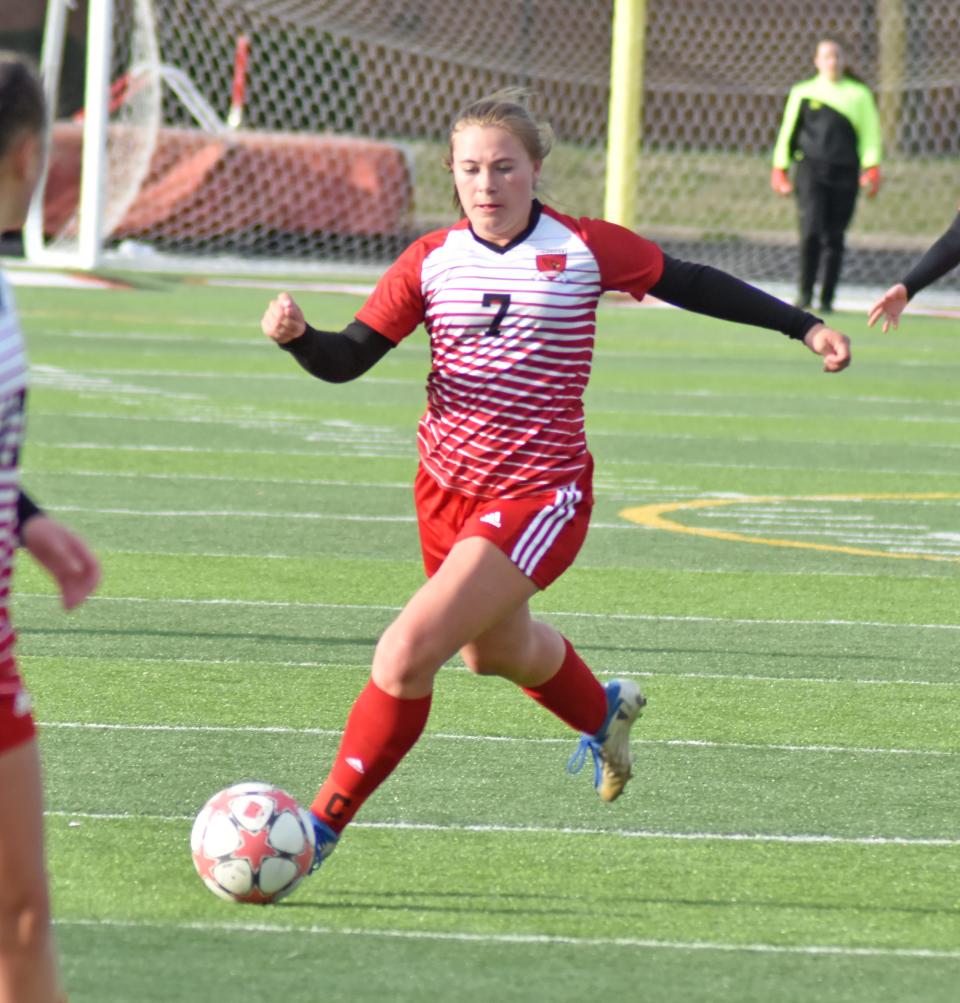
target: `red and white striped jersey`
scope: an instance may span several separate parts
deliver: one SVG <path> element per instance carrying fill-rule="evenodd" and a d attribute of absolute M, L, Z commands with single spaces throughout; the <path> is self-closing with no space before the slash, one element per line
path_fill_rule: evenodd
<path fill-rule="evenodd" d="M 19 457 L 24 425 L 23 401 L 27 372 L 22 335 L 10 287 L 0 272 L 0 693 L 19 691 L 20 685 L 16 680 L 16 668 L 13 658 L 14 635 L 9 620 L 10 591 L 17 537 L 17 503 L 19 491 Z"/>
<path fill-rule="evenodd" d="M 427 407 L 418 429 L 421 464 L 444 488 L 471 495 L 508 498 L 549 491 L 575 483 L 588 461 L 582 398 L 590 374 L 595 334 L 596 306 L 603 291 L 620 290 L 641 299 L 660 277 L 664 261 L 659 247 L 626 229 L 597 219 L 567 217 L 535 202 L 529 227 L 510 244 L 501 248 L 475 237 L 466 220 L 417 240 L 392 264 L 356 317 L 397 344 L 423 322 L 430 337 L 432 364 L 427 383 Z"/>

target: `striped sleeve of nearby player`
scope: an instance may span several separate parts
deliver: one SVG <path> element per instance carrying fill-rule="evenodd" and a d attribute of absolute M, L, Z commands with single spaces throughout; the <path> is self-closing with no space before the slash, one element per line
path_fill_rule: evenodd
<path fill-rule="evenodd" d="M 10 288 L 0 273 L 0 693 L 18 690 L 15 680 L 16 667 L 12 657 L 14 638 L 8 615 L 9 596 L 16 539 L 17 501 L 19 489 L 19 473 L 18 460 L 23 431 L 23 396 L 26 383 L 26 364 L 21 333 Z"/>

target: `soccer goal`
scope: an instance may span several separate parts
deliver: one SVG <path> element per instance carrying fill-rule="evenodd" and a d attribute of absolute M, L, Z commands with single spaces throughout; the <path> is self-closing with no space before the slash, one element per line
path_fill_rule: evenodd
<path fill-rule="evenodd" d="M 768 190 L 770 155 L 789 86 L 811 73 L 814 44 L 823 33 L 840 36 L 853 66 L 879 97 L 886 148 L 884 189 L 874 203 L 861 198 L 850 237 L 845 280 L 883 282 L 946 226 L 958 200 L 955 165 L 960 149 L 960 9 L 955 0 L 812 0 L 796 5 L 763 0 L 488 0 L 483 4 L 422 0 L 88 0 L 85 26 L 69 13 L 67 0 L 50 0 L 42 68 L 57 119 L 52 125 L 46 186 L 36 200 L 26 239 L 30 258 L 90 267 L 145 264 L 150 267 L 312 269 L 335 262 L 379 266 L 418 234 L 453 221 L 452 184 L 442 164 L 450 123 L 469 100 L 506 86 L 527 86 L 559 138 L 542 175 L 544 197 L 566 213 L 610 217 L 654 238 L 675 254 L 714 263 L 753 279 L 791 279 L 796 255 L 795 206 Z M 86 93 L 71 95 L 58 86 L 59 62 L 69 32 L 85 46 Z"/>

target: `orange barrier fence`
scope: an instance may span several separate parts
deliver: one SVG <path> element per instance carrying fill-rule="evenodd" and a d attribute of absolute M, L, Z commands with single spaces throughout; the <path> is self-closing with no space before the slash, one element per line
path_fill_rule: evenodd
<path fill-rule="evenodd" d="M 409 231 L 412 209 L 412 181 L 405 156 L 398 146 L 386 142 L 337 136 L 232 132 L 216 137 L 193 129 L 161 128 L 147 177 L 112 237 L 201 239 L 256 229 L 298 234 L 403 235 Z M 45 202 L 45 229 L 49 234 L 60 232 L 74 213 L 78 204 L 82 147 L 82 124 L 63 122 L 54 126 Z M 110 128 L 110 140 L 118 152 L 137 140 L 136 127 L 117 125 Z M 111 168 L 122 185 L 123 157 L 114 155 Z"/>

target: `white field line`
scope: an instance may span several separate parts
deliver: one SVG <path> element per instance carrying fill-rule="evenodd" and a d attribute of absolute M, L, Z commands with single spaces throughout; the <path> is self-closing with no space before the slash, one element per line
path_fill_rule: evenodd
<path fill-rule="evenodd" d="M 694 433 L 657 432 L 633 430 L 604 430 L 593 428 L 588 433 L 589 439 L 625 439 L 639 441 L 674 441 L 707 443 L 720 442 L 748 445 L 771 445 L 770 441 L 757 436 L 741 435 L 722 436 Z M 97 448 L 130 451 L 191 451 L 217 453 L 247 452 L 246 450 L 214 449 L 194 450 L 177 447 L 143 444 L 102 443 L 60 443 L 38 442 L 37 445 L 50 446 L 58 445 L 67 448 Z M 960 450 L 960 443 L 934 443 L 913 441 L 908 444 L 912 450 Z M 846 439 L 833 442 L 833 447 L 846 446 L 861 448 L 884 448 L 893 444 L 866 442 L 855 439 Z M 814 439 L 794 438 L 779 443 L 785 448 L 818 442 Z M 391 428 L 388 435 L 398 438 L 405 436 L 405 429 Z M 232 426 L 236 425 L 241 418 L 231 418 L 221 423 Z M 761 466 L 757 469 L 808 469 L 807 467 L 771 468 Z M 294 452 L 277 451 L 279 455 L 300 455 Z M 818 468 L 818 472 L 825 469 L 842 469 L 849 472 L 848 468 Z M 300 425 L 309 425 L 309 421 L 301 421 Z M 252 419 L 241 419 L 246 423 L 251 423 Z M 735 464 L 738 469 L 745 465 Z M 872 467 L 870 473 L 877 472 Z M 683 461 L 683 466 L 690 465 Z"/>
<path fill-rule="evenodd" d="M 960 960 L 960 951 L 922 948 L 858 947 L 839 945 L 784 945 L 768 943 L 745 943 L 698 941 L 673 941 L 627 937 L 591 938 L 545 934 L 482 934 L 478 933 L 377 928 L 326 927 L 317 925 L 297 926 L 261 923 L 200 922 L 166 923 L 105 919 L 71 919 L 54 919 L 55 926 L 108 927 L 133 930 L 184 931 L 195 933 L 240 933 L 327 937 L 337 935 L 351 938 L 364 937 L 383 939 L 432 941 L 504 946 L 552 946 L 608 949 L 612 947 L 657 951 L 744 953 L 784 955 L 860 957 L 893 957 L 903 959 L 944 960 Z"/>
<path fill-rule="evenodd" d="M 129 344 L 139 341 L 201 346 L 205 348 L 228 347 L 247 347 L 259 351 L 264 343 L 255 338 L 212 338 L 205 336 L 155 334 L 135 331 L 120 333 L 74 330 L 65 333 L 36 330 L 30 333 L 35 337 L 47 336 L 114 341 Z M 906 397 L 867 395 L 846 396 L 818 393 L 816 400 L 842 403 L 895 405 L 915 407 L 941 407 L 947 409 L 960 407 L 960 401 L 935 401 Z M 645 394 L 649 398 L 712 400 L 728 400 L 741 404 L 746 395 L 705 389 L 662 391 Z M 751 394 L 747 399 L 758 402 L 770 400 L 779 405 L 785 400 L 795 400 L 807 404 L 810 400 L 809 395 L 784 393 L 774 396 L 767 394 Z M 428 346 L 414 342 L 404 342 L 393 351 L 403 354 L 426 356 Z M 604 388 L 604 395 L 629 395 L 632 399 L 636 398 L 636 390 L 621 388 Z M 223 322 L 191 320 L 189 326 L 225 326 Z M 628 357 L 647 358 L 647 354 L 641 351 L 636 353 L 625 353 Z M 364 382 L 378 379 L 366 373 Z M 417 382 L 413 380 L 389 380 L 384 382 Z M 22 316 L 29 316 L 29 312 L 21 311 Z"/>
<path fill-rule="evenodd" d="M 92 442 L 47 442 L 35 437 L 32 441 L 36 448 L 113 452 L 174 453 L 190 453 L 219 456 L 309 456 L 315 459 L 339 459 L 346 455 L 363 459 L 387 457 L 393 459 L 416 459 L 413 447 L 390 453 L 363 452 L 353 440 L 346 442 L 341 452 L 325 452 L 321 449 L 276 449 L 232 448 L 207 446 Z M 748 470 L 807 470 L 810 465 L 802 463 L 759 463 L 723 462 L 676 457 L 669 460 L 657 460 L 660 466 L 676 466 L 693 469 Z M 900 467 L 874 467 L 869 468 L 871 474 L 887 474 L 895 476 L 957 477 L 957 469 L 907 469 Z M 666 435 L 643 435 L 647 439 L 717 441 L 705 436 L 664 434 Z M 641 460 L 608 457 L 603 460 L 603 466 L 636 466 Z M 818 473 L 837 473 L 850 474 L 850 466 L 818 466 Z M 941 446 L 912 442 L 910 449 L 960 449 L 960 445 Z M 610 436 L 622 437 L 627 433 L 609 432 Z M 756 441 L 737 437 L 736 442 Z M 591 431 L 591 438 L 597 438 L 600 433 Z M 846 443 L 860 446 L 864 443 Z"/>
<path fill-rule="evenodd" d="M 51 511 L 83 514 L 154 518 L 243 518 L 370 523 L 415 523 L 417 518 L 411 515 L 382 515 L 304 511 L 281 511 L 218 509 L 140 509 L 67 505 L 49 505 Z M 766 528 L 780 528 L 794 536 L 837 538 L 852 543 L 884 545 L 901 550 L 954 554 L 960 552 L 948 549 L 956 543 L 953 539 L 945 540 L 929 539 L 933 531 L 927 527 L 887 525 L 878 524 L 869 528 L 879 530 L 907 530 L 895 537 L 883 532 L 866 533 L 847 525 L 837 530 L 822 528 L 803 530 L 790 528 L 790 524 L 767 520 L 763 522 L 733 519 L 734 524 L 750 528 L 753 524 Z M 611 523 L 592 520 L 590 529 L 600 530 L 653 532 L 657 527 L 638 525 L 626 521 Z"/>
<path fill-rule="evenodd" d="M 321 450 L 312 450 L 241 448 L 218 448 L 190 446 L 105 444 L 86 442 L 42 442 L 35 439 L 32 444 L 38 448 L 91 451 L 217 455 L 288 457 L 307 457 L 317 459 L 333 458 L 337 459 L 350 458 L 415 460 L 415 449 L 391 452 L 386 449 L 392 444 L 388 442 L 344 440 L 341 452 L 325 452 Z M 373 446 L 379 446 L 379 451 L 373 451 Z"/>
<path fill-rule="evenodd" d="M 916 756 L 927 757 L 949 757 L 960 756 L 960 751 L 824 745 L 806 745 L 775 743 L 748 743 L 674 739 L 657 740 L 636 738 L 631 741 L 634 746 L 701 749 L 705 750 L 778 752 L 830 754 Z M 301 728 L 281 726 L 130 724 L 90 722 L 61 722 L 40 722 L 41 728 L 87 731 L 116 731 L 120 732 L 262 734 L 300 736 L 341 737 L 341 729 Z M 545 745 L 570 745 L 571 738 L 537 738 L 514 736 L 489 736 L 425 731 L 421 740 L 502 744 Z"/>
<path fill-rule="evenodd" d="M 169 518 L 243 518 L 320 521 L 331 521 L 365 523 L 416 523 L 416 517 L 412 515 L 373 515 L 300 511 L 275 511 L 216 509 L 198 510 L 162 509 L 154 510 L 93 507 L 66 505 L 49 505 L 48 510 L 79 514 L 112 515 L 130 517 Z M 651 531 L 653 527 L 638 527 L 627 522 L 607 523 L 593 521 L 590 529 L 625 531 L 643 530 Z"/>
<path fill-rule="evenodd" d="M 593 836 L 666 841 L 760 843 L 807 845 L 910 846 L 951 848 L 960 846 L 960 839 L 949 837 L 851 836 L 820 834 L 681 832 L 649 830 L 632 830 L 555 826 L 479 824 L 448 824 L 399 822 L 354 822 L 350 823 L 352 829 L 453 833 Z M 144 813 L 99 813 L 48 809 L 43 813 L 48 817 L 110 822 L 145 821 L 180 824 L 193 821 L 194 815 L 156 815 Z"/>
<path fill-rule="evenodd" d="M 221 509 L 191 510 L 169 509 L 146 510 L 119 508 L 105 508 L 63 505 L 46 506 L 53 511 L 86 514 L 130 516 L 138 516 L 154 518 L 225 518 L 229 517 L 262 519 L 340 521 L 374 523 L 412 523 L 417 520 L 411 515 L 367 515 L 293 511 L 238 510 Z"/>
<path fill-rule="evenodd" d="M 313 925 L 299 926 L 263 923 L 206 922 L 157 923 L 152 921 L 72 918 L 54 920 L 55 926 L 106 927 L 130 930 L 181 931 L 192 933 L 226 933 L 275 934 L 286 937 L 294 936 L 327 937 L 336 935 L 351 938 L 365 937 L 377 939 L 464 943 L 479 945 L 596 948 L 602 949 L 619 948 L 656 951 L 709 952 L 812 956 L 869 957 L 954 961 L 960 959 L 960 951 L 936 949 L 831 945 L 787 945 L 768 943 L 745 943 L 701 941 L 674 941 L 625 937 L 581 937 L 531 933 L 492 934 L 446 931 L 338 927 Z"/>
<path fill-rule="evenodd" d="M 887 679 L 847 677 L 767 676 L 756 674 L 731 673 L 618 671 L 614 674 L 619 678 L 624 677 L 655 680 L 682 679 L 772 683 L 821 684 L 915 687 L 960 687 L 960 679 L 939 681 L 896 678 Z M 242 670 L 250 666 L 282 668 L 356 671 L 356 665 L 315 661 L 288 661 L 269 659 L 228 659 L 206 658 L 115 656 L 87 655 L 71 652 L 70 662 L 97 660 L 113 663 L 156 664 L 167 667 L 179 665 L 213 665 L 232 666 Z M 466 666 L 451 664 L 444 667 L 443 672 L 468 673 Z M 19 658 L 26 662 L 52 656 L 21 654 Z M 599 673 L 605 677 L 614 673 Z M 20 632 L 29 634 L 29 628 Z"/>
<path fill-rule="evenodd" d="M 389 453 L 365 452 L 352 443 L 346 443 L 342 452 L 325 452 L 321 450 L 265 449 L 247 448 L 222 448 L 149 444 L 113 444 L 86 442 L 47 442 L 35 438 L 31 441 L 34 448 L 115 452 L 258 456 L 283 457 L 308 457 L 316 459 L 336 458 L 389 459 L 410 460 L 415 458 L 415 449 Z M 802 471 L 809 474 L 809 464 L 764 464 L 705 461 L 683 458 L 672 461 L 657 461 L 663 466 L 679 466 L 684 468 L 767 471 Z M 870 474 L 901 476 L 957 477 L 957 469 L 913 469 L 870 467 Z M 635 466 L 639 463 L 648 464 L 648 460 L 604 458 L 603 467 L 622 466 Z M 838 473 L 849 475 L 850 467 L 819 466 L 818 473 Z M 700 438 L 695 436 L 643 435 L 644 438 L 674 439 L 678 438 L 691 439 Z M 602 434 L 614 437 L 630 437 L 633 433 L 606 433 L 590 432 L 590 438 L 596 438 Z M 910 448 L 941 448 L 933 445 L 912 443 Z M 743 442 L 755 440 L 736 439 L 731 441 Z M 856 443 L 860 447 L 870 444 Z M 792 442 L 785 445 L 796 445 Z"/>
<path fill-rule="evenodd" d="M 220 559 L 229 558 L 248 560 L 280 560 L 287 561 L 307 559 L 303 553 L 287 553 L 274 551 L 250 552 L 233 550 L 209 551 L 154 550 L 101 547 L 97 550 L 101 554 L 161 557 L 182 557 L 187 559 L 210 558 Z M 833 570 L 807 570 L 755 571 L 754 575 L 768 575 L 772 577 L 832 577 L 877 579 L 876 573 Z M 677 565 L 670 570 L 693 575 L 730 575 L 730 568 L 686 567 Z M 948 572 L 938 573 L 913 570 L 908 574 L 899 573 L 897 581 L 925 579 L 941 580 L 949 576 Z M 621 524 L 591 523 L 591 528 L 610 529 L 622 529 Z M 915 554 L 916 548 L 899 547 L 890 549 Z M 625 565 L 604 565 L 606 571 L 629 567 Z M 654 527 L 633 526 L 634 529 L 650 532 L 656 531 Z M 47 509 L 56 508 L 48 505 Z"/>
<path fill-rule="evenodd" d="M 755 412 L 668 410 L 635 407 L 628 410 L 594 407 L 590 413 L 605 414 L 626 414 L 639 417 L 756 420 L 759 416 L 766 419 L 798 421 L 809 416 L 804 413 L 783 412 L 759 415 Z M 139 421 L 160 424 L 195 423 L 232 425 L 237 421 L 237 417 L 210 415 L 186 416 L 147 416 L 97 412 L 70 412 L 70 417 L 108 421 Z M 868 416 L 871 422 L 887 422 L 942 425 L 960 423 L 960 416 L 944 415 L 905 415 L 878 414 Z M 166 376 L 223 379 L 223 374 L 200 372 L 185 373 L 161 370 L 87 370 L 88 373 L 155 377 Z M 386 383 L 422 388 L 423 378 L 395 379 L 368 378 L 364 382 L 381 385 Z M 238 373 L 229 377 L 262 380 L 266 377 L 282 380 L 301 380 L 300 374 L 282 374 Z M 306 420 L 301 416 L 267 415 L 267 420 L 303 424 Z M 33 412 L 36 416 L 62 418 L 63 412 Z"/>
<path fill-rule="evenodd" d="M 402 489 L 413 495 L 413 480 L 397 482 L 382 481 L 376 482 L 314 478 L 262 477 L 258 476 L 240 477 L 230 475 L 183 473 L 132 472 L 126 471 L 119 472 L 96 470 L 45 471 L 31 470 L 31 476 L 56 476 L 88 478 L 108 478 L 112 481 L 120 479 L 145 480 L 157 480 L 178 483 L 182 481 L 207 481 L 241 485 L 267 484 L 324 487 L 369 488 L 378 490 L 385 489 Z"/>
<path fill-rule="evenodd" d="M 708 623 L 738 625 L 861 627 L 889 629 L 911 629 L 960 631 L 960 624 L 901 623 L 831 619 L 727 618 L 719 617 L 577 612 L 539 610 L 536 615 L 547 617 L 566 617 L 583 619 L 642 622 Z M 295 601 L 229 599 L 225 598 L 197 599 L 162 597 L 130 597 L 93 595 L 86 603 L 164 603 L 203 606 L 209 605 L 266 608 L 341 609 L 398 612 L 404 607 L 394 605 L 333 603 L 311 603 Z M 19 592 L 20 598 L 51 599 L 50 594 Z"/>

